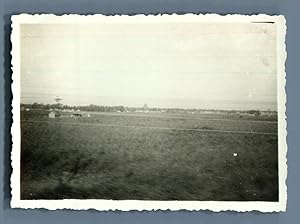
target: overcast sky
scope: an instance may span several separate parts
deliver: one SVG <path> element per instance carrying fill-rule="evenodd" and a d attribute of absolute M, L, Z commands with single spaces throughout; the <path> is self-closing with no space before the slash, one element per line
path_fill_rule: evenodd
<path fill-rule="evenodd" d="M 21 103 L 54 103 L 54 97 L 59 96 L 63 98 L 63 104 L 74 105 L 85 105 L 89 104 L 108 105 L 141 106 L 145 103 L 150 107 L 209 108 L 220 109 L 276 109 L 276 52 L 275 25 L 252 23 L 247 24 L 221 23 L 159 23 L 136 24 L 132 23 L 116 24 L 72 25 L 21 25 Z"/>

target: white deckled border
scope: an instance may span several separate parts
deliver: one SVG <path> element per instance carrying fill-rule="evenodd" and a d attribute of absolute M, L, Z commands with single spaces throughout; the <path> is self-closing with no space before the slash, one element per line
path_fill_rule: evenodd
<path fill-rule="evenodd" d="M 235 211 L 244 212 L 249 211 L 272 212 L 286 211 L 287 193 L 286 179 L 287 177 L 287 168 L 286 117 L 285 70 L 285 62 L 287 54 L 285 47 L 286 24 L 284 16 L 254 15 L 229 15 L 223 16 L 215 14 L 198 15 L 194 14 L 176 15 L 137 15 L 133 16 L 121 15 L 110 16 L 98 15 L 69 15 L 57 16 L 48 14 L 40 15 L 34 15 L 22 14 L 12 16 L 12 33 L 11 37 L 12 47 L 12 67 L 13 73 L 12 77 L 13 81 L 12 85 L 13 99 L 12 104 L 13 122 L 11 130 L 13 143 L 11 156 L 13 171 L 11 177 L 12 198 L 11 203 L 11 208 L 45 208 L 50 210 L 61 209 L 70 209 L 81 210 L 94 209 L 103 211 L 114 210 L 128 211 L 132 210 L 136 210 L 140 211 L 145 210 L 187 210 L 191 211 L 200 210 L 209 210 L 217 212 L 222 211 Z M 224 22 L 237 22 L 241 23 L 258 22 L 275 22 L 277 29 L 277 65 L 278 119 L 279 183 L 279 202 L 261 202 L 213 201 L 149 201 L 127 200 L 77 200 L 73 199 L 67 200 L 20 200 L 20 95 L 20 24 L 88 24 L 111 23 L 152 23 L 177 22 Z"/>

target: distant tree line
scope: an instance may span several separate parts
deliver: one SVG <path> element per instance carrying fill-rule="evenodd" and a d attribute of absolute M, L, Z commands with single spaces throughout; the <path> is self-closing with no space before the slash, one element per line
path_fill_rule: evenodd
<path fill-rule="evenodd" d="M 49 110 L 53 109 L 53 110 L 57 109 L 78 110 L 84 111 L 99 112 L 132 112 L 141 111 L 156 112 L 179 113 L 198 113 L 207 111 L 211 111 L 229 114 L 234 114 L 238 112 L 245 113 L 250 115 L 257 116 L 261 115 L 261 111 L 257 110 L 238 111 L 236 110 L 217 110 L 209 109 L 211 110 L 201 109 L 193 109 L 171 108 L 160 108 L 130 107 L 126 107 L 122 105 L 114 106 L 110 106 L 96 105 L 92 104 L 84 106 L 74 106 L 58 104 L 50 104 L 34 103 L 32 104 L 21 104 L 21 107 L 32 109 Z"/>
<path fill-rule="evenodd" d="M 159 112 L 161 111 L 170 113 L 181 112 L 183 113 L 188 111 L 190 112 L 194 112 L 201 111 L 198 109 L 192 109 L 172 108 L 158 108 L 152 107 L 154 108 L 136 107 L 125 107 L 122 105 L 114 106 L 110 106 L 96 105 L 92 104 L 83 106 L 74 106 L 58 104 L 50 104 L 35 103 L 31 104 L 21 104 L 21 107 L 25 107 L 31 109 L 38 109 L 43 110 L 58 109 L 79 110 L 85 111 L 104 112 L 123 112 L 128 111 L 126 112 L 144 111 L 155 112 Z"/>
<path fill-rule="evenodd" d="M 93 104 L 86 106 L 74 106 L 58 104 L 48 104 L 35 103 L 31 104 L 21 104 L 21 107 L 25 107 L 31 109 L 38 109 L 43 110 L 58 109 L 77 110 L 87 111 L 110 112 L 116 112 L 118 111 L 123 112 L 125 111 L 125 107 L 123 106 L 109 106 L 91 105 Z"/>

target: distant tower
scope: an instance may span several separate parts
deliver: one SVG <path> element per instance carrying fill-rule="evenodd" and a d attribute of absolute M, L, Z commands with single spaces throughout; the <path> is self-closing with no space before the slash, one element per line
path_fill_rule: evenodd
<path fill-rule="evenodd" d="M 63 99 L 58 96 L 57 95 L 55 99 L 54 99 L 56 103 L 57 106 L 60 107 L 62 106 L 61 100 L 62 102 L 62 100 Z"/>
<path fill-rule="evenodd" d="M 143 110 L 148 110 L 148 106 L 149 105 L 145 104 L 144 103 Z"/>

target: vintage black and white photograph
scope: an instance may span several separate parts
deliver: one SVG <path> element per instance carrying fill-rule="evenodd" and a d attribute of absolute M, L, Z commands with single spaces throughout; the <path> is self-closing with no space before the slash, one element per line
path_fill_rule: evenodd
<path fill-rule="evenodd" d="M 27 208 L 60 208 L 109 210 L 196 209 L 248 211 L 252 210 L 269 211 L 284 211 L 286 204 L 286 166 L 285 79 L 284 64 L 286 55 L 284 42 L 286 29 L 284 17 L 263 15 L 253 16 L 231 15 L 227 16 L 211 15 L 143 15 L 131 16 L 27 15 L 13 16 L 12 22 L 13 112 L 12 134 L 13 138 L 12 165 L 12 206 Z"/>

